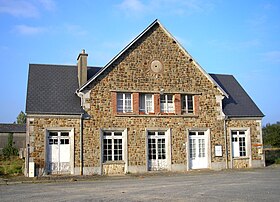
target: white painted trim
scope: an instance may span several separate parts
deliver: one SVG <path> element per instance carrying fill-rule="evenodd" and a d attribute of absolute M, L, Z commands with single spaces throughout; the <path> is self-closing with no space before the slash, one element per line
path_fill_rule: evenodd
<path fill-rule="evenodd" d="M 123 160 L 125 164 L 125 171 L 123 172 L 127 173 L 128 171 L 128 147 L 127 138 L 128 132 L 127 128 L 101 128 L 100 131 L 100 149 L 101 147 L 100 156 L 100 170 L 101 176 L 103 173 L 103 133 L 107 131 L 110 132 L 117 132 L 115 131 L 122 132 L 123 134 L 123 138 L 122 136 L 123 144 L 123 153 L 122 151 L 123 156 Z M 114 163 L 113 160 L 112 162 Z"/>
<path fill-rule="evenodd" d="M 96 73 L 94 77 L 93 77 L 89 80 L 83 85 L 82 85 L 80 89 L 77 89 L 77 93 L 82 91 L 93 81 L 100 75 L 114 62 L 126 51 L 135 43 L 146 33 L 156 24 L 157 24 L 164 30 L 167 35 L 177 43 L 179 48 L 189 57 L 192 58 L 193 62 L 198 69 L 202 72 L 204 76 L 206 76 L 208 80 L 214 84 L 215 87 L 216 85 L 218 89 L 221 93 L 221 94 L 227 96 L 225 97 L 229 97 L 229 96 L 209 74 L 200 66 L 186 50 L 176 39 L 160 22 L 157 18 L 151 25 L 150 25 L 141 33 L 131 42 L 120 52 L 107 64 L 101 70 Z"/>
<path fill-rule="evenodd" d="M 230 142 L 230 158 L 231 162 L 230 164 L 230 168 L 233 169 L 233 161 L 234 159 L 238 160 L 239 158 L 234 158 L 233 155 L 232 138 L 232 131 L 245 131 L 245 140 L 247 145 L 246 146 L 246 156 L 244 157 L 240 157 L 241 160 L 242 159 L 246 158 L 249 159 L 249 167 L 253 166 L 252 165 L 252 161 L 251 144 L 251 136 L 250 127 L 230 127 L 229 126 L 228 131 Z"/>
<path fill-rule="evenodd" d="M 146 147 L 145 151 L 146 161 L 146 169 L 147 173 L 149 170 L 148 149 L 148 131 L 156 131 L 156 132 L 160 131 L 165 132 L 166 144 L 166 151 L 167 169 L 169 171 L 171 171 L 172 167 L 172 148 L 172 132 L 171 128 L 166 128 L 154 127 L 150 127 L 145 129 L 145 137 Z"/>
<path fill-rule="evenodd" d="M 58 132 L 65 131 L 69 131 L 70 145 L 70 173 L 73 174 L 75 173 L 74 163 L 75 151 L 75 142 L 74 137 L 75 139 L 74 131 L 75 129 L 71 127 L 46 127 L 44 131 L 45 136 L 44 139 L 44 148 L 45 154 L 44 159 L 45 157 L 44 162 L 45 162 L 43 174 L 48 174 L 48 168 L 47 170 L 48 160 L 48 150 L 47 152 L 48 146 L 48 133 L 51 131 L 60 131 Z"/>
<path fill-rule="evenodd" d="M 186 128 L 186 136 L 187 140 L 186 145 L 186 151 L 187 167 L 187 171 L 191 170 L 190 165 L 190 154 L 189 141 L 190 139 L 189 132 L 193 131 L 197 132 L 201 131 L 205 132 L 205 134 L 207 142 L 207 150 L 206 148 L 207 156 L 207 168 L 211 168 L 211 153 L 212 155 L 211 148 L 211 143 L 210 132 L 210 128 L 206 128 L 202 127 L 203 128 L 197 127 L 199 128 Z"/>

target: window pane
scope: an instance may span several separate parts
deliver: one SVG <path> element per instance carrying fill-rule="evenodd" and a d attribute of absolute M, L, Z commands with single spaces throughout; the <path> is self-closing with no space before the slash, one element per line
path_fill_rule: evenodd
<path fill-rule="evenodd" d="M 127 112 L 131 112 L 132 110 L 132 103 L 131 94 L 130 93 L 126 93 L 125 96 L 125 106 L 124 111 Z"/>
<path fill-rule="evenodd" d="M 182 109 L 183 114 L 184 113 L 187 113 L 187 109 L 186 111 L 187 107 L 186 108 L 187 105 L 186 100 L 186 96 L 184 95 L 183 94 L 181 98 L 182 102 L 182 105 L 181 103 Z"/>
<path fill-rule="evenodd" d="M 140 104 L 139 102 L 140 106 L 140 110 L 141 112 L 145 112 L 145 94 L 140 94 Z"/>
<path fill-rule="evenodd" d="M 103 136 L 111 136 L 112 135 L 111 132 L 105 132 L 104 131 Z"/>
<path fill-rule="evenodd" d="M 114 132 L 114 136 L 122 136 L 122 132 Z"/>
<path fill-rule="evenodd" d="M 147 113 L 155 111 L 153 109 L 153 96 L 150 94 L 146 94 L 145 98 L 146 110 Z"/>
<path fill-rule="evenodd" d="M 112 140 L 110 139 L 103 139 L 103 160 L 104 162 L 109 161 L 113 160 L 112 159 Z"/>
<path fill-rule="evenodd" d="M 165 134 L 165 132 L 158 132 L 159 137 L 160 136 L 164 136 Z"/>
<path fill-rule="evenodd" d="M 69 136 L 69 133 L 67 132 L 61 132 L 61 136 Z"/>
<path fill-rule="evenodd" d="M 239 135 L 245 135 L 245 131 L 239 131 Z"/>
<path fill-rule="evenodd" d="M 148 132 L 149 137 L 150 136 L 154 136 L 155 134 L 155 132 L 149 131 Z"/>
<path fill-rule="evenodd" d="M 154 139 L 148 139 L 148 156 L 149 160 L 156 159 L 156 140 Z"/>
<path fill-rule="evenodd" d="M 122 139 L 115 139 L 114 142 L 114 161 L 122 160 Z"/>
<path fill-rule="evenodd" d="M 58 132 L 49 132 L 49 136 L 58 136 Z"/>
<path fill-rule="evenodd" d="M 198 135 L 204 135 L 204 132 L 198 132 Z"/>
<path fill-rule="evenodd" d="M 118 93 L 117 96 L 117 111 L 119 112 L 123 112 L 123 94 L 122 93 Z"/>
<path fill-rule="evenodd" d="M 195 158 L 196 156 L 196 144 L 194 143 L 196 143 L 195 139 L 190 139 L 190 158 Z"/>
<path fill-rule="evenodd" d="M 193 107 L 193 96 L 191 95 L 187 95 L 188 104 L 187 102 L 188 112 L 186 113 L 193 113 L 194 112 Z"/>
<path fill-rule="evenodd" d="M 232 135 L 237 135 L 237 131 L 232 131 Z"/>
<path fill-rule="evenodd" d="M 190 130 L 189 135 L 196 135 L 196 133 L 191 131 Z"/>

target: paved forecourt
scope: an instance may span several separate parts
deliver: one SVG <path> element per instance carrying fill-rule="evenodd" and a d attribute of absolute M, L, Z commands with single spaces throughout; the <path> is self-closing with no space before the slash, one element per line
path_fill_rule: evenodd
<path fill-rule="evenodd" d="M 69 180 L 57 182 L 43 183 L 19 183 L 4 185 L 0 185 L 0 201 L 93 201 L 280 201 L 280 166 L 266 168 L 258 169 L 235 170 L 225 171 L 194 171 L 186 173 L 169 173 L 122 176 L 116 177 L 110 177 L 98 178 L 94 180 L 84 181 L 71 181 Z"/>

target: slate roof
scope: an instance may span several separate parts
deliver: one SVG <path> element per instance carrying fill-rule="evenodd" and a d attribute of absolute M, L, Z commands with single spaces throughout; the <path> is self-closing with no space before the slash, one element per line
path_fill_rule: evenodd
<path fill-rule="evenodd" d="M 226 91 L 229 96 L 227 99 L 226 96 L 223 100 L 223 111 L 227 116 L 232 117 L 263 117 L 264 115 L 246 92 L 234 77 L 234 76 L 230 75 L 216 74 L 210 74 L 211 77 Z"/>
<path fill-rule="evenodd" d="M 78 88 L 77 67 L 76 65 L 56 65 L 34 64 L 29 64 L 29 72 L 27 92 L 26 105 L 26 113 L 31 114 L 46 114 L 69 115 L 77 115 L 83 113 L 82 109 L 80 105 L 80 99 L 75 93 Z M 94 75 L 100 68 L 96 67 L 89 67 L 88 76 Z"/>
<path fill-rule="evenodd" d="M 24 124 L 0 124 L 0 133 L 25 133 L 26 131 L 26 125 Z"/>

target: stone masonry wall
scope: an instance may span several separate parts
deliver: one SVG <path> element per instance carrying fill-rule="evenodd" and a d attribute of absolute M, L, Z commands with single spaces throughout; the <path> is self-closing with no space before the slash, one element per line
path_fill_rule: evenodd
<path fill-rule="evenodd" d="M 91 92 L 90 97 L 87 101 L 90 105 L 88 112 L 92 119 L 84 121 L 84 147 L 87 152 L 84 156 L 85 166 L 92 167 L 100 167 L 100 154 L 101 150 L 100 141 L 100 128 L 127 128 L 128 135 L 127 139 L 128 143 L 128 166 L 146 166 L 146 136 L 145 129 L 153 127 L 164 128 L 171 128 L 172 154 L 172 164 L 186 164 L 186 132 L 187 128 L 201 128 L 210 129 L 211 138 L 211 145 L 219 144 L 224 146 L 223 133 L 223 121 L 216 119 L 219 114 L 217 108 L 216 95 L 222 95 L 197 67 L 193 61 L 185 53 L 171 37 L 159 26 L 156 26 L 140 38 L 140 40 L 128 50 L 93 82 L 88 88 Z M 164 89 L 165 93 L 195 93 L 198 105 L 195 116 L 173 115 L 147 115 L 143 116 L 139 115 L 135 112 L 127 115 L 116 114 L 112 102 L 116 99 L 112 96 L 112 92 L 146 92 L 159 93 L 160 89 Z M 158 60 L 162 62 L 164 70 L 160 73 L 155 73 L 150 69 L 150 65 L 153 60 Z M 212 162 L 220 162 L 225 160 L 224 157 L 214 157 L 214 148 L 211 148 Z"/>
<path fill-rule="evenodd" d="M 230 145 L 230 140 L 231 136 L 230 132 L 230 128 L 249 128 L 250 130 L 251 152 L 251 156 L 252 160 L 263 160 L 263 155 L 258 153 L 258 149 L 261 147 L 258 145 L 262 145 L 261 134 L 261 130 L 260 122 L 257 120 L 239 120 L 233 119 L 227 121 L 227 129 L 228 137 L 227 141 Z M 249 163 L 248 159 L 251 157 L 249 155 L 249 158 L 245 159 L 234 159 L 233 165 L 236 169 L 237 168 L 249 167 Z M 232 153 L 231 149 L 231 145 L 228 146 L 229 161 L 230 161 L 231 153 Z"/>
<path fill-rule="evenodd" d="M 80 126 L 80 121 L 79 119 L 69 118 L 56 118 L 50 117 L 48 118 L 29 118 L 27 119 L 29 128 L 29 132 L 28 137 L 29 141 L 27 143 L 31 144 L 30 145 L 30 161 L 34 161 L 35 163 L 36 169 L 44 169 L 45 165 L 45 148 L 46 132 L 46 128 L 52 128 L 50 127 L 56 128 L 61 127 L 74 128 L 74 136 L 75 144 L 74 142 L 75 154 L 74 159 L 75 159 L 74 163 L 74 167 L 79 166 L 79 150 L 80 146 L 79 142 Z"/>

